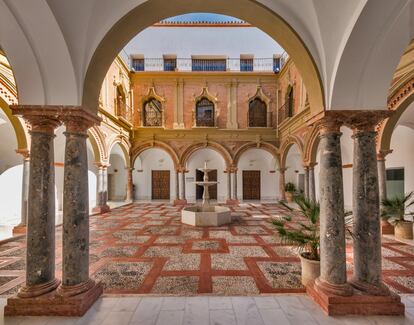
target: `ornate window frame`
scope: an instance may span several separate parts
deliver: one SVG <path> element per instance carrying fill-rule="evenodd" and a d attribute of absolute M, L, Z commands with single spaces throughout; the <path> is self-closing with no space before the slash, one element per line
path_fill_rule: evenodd
<path fill-rule="evenodd" d="M 156 91 L 154 86 L 153 86 L 148 89 L 148 90 L 147 94 L 142 98 L 142 102 L 140 110 L 141 123 L 141 127 L 150 128 L 156 128 L 165 127 L 165 115 L 164 108 L 165 98 L 159 95 Z M 159 126 L 146 126 L 144 125 L 145 117 L 145 104 L 154 99 L 160 102 L 161 106 L 161 125 Z"/>
<path fill-rule="evenodd" d="M 218 110 L 217 109 L 218 98 L 210 93 L 207 86 L 204 86 L 200 94 L 194 98 L 194 104 L 192 112 L 193 118 L 193 128 L 216 128 L 217 126 L 217 122 L 219 114 Z M 214 115 L 213 119 L 214 123 L 214 126 L 198 126 L 196 116 L 197 104 L 204 98 L 208 99 L 209 101 L 213 103 Z"/>
<path fill-rule="evenodd" d="M 271 117 L 272 112 L 270 107 L 271 99 L 264 93 L 261 85 L 258 85 L 257 88 L 256 92 L 253 96 L 249 97 L 248 96 L 247 105 L 248 105 L 247 112 L 247 127 L 250 128 L 266 128 L 271 127 L 272 118 Z M 249 125 L 250 104 L 254 99 L 259 99 L 266 104 L 266 126 L 262 127 L 252 126 Z"/>

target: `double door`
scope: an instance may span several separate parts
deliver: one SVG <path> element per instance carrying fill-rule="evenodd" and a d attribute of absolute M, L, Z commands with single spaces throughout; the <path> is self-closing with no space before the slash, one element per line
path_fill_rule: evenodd
<path fill-rule="evenodd" d="M 255 170 L 245 170 L 242 172 L 243 190 L 243 200 L 260 200 L 261 195 L 260 191 L 261 187 L 260 170 L 259 171 Z"/>
<path fill-rule="evenodd" d="M 168 170 L 152 170 L 152 199 L 155 200 L 169 200 L 170 198 L 170 171 Z"/>

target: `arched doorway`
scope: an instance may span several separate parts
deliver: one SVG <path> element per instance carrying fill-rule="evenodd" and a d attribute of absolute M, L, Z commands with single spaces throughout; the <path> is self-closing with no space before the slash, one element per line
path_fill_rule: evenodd
<path fill-rule="evenodd" d="M 108 178 L 108 200 L 116 202 L 125 201 L 127 196 L 127 180 L 128 174 L 127 167 L 128 165 L 124 150 L 119 143 L 116 143 L 112 146 L 109 157 Z"/>
<path fill-rule="evenodd" d="M 285 174 L 285 183 L 293 183 L 298 191 L 303 193 L 305 184 L 303 162 L 302 155 L 299 148 L 294 142 L 289 148 L 286 155 L 285 164 L 286 169 Z"/>

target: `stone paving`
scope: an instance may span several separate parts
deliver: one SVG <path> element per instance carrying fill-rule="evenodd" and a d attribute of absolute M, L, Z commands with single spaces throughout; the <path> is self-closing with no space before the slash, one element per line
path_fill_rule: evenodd
<path fill-rule="evenodd" d="M 92 278 L 103 281 L 106 294 L 136 294 L 185 295 L 210 294 L 227 296 L 284 293 L 301 293 L 306 291 L 300 282 L 300 262 L 295 247 L 282 244 L 269 220 L 287 212 L 279 204 L 243 204 L 231 208 L 234 221 L 228 226 L 200 228 L 180 224 L 180 208 L 168 204 L 148 203 L 135 203 L 135 204 L 117 208 L 108 213 L 91 217 L 90 226 L 90 271 Z M 400 293 L 414 293 L 414 246 L 398 242 L 389 237 L 383 237 L 383 270 L 384 280 L 391 290 Z M 0 245 L 0 295 L 5 296 L 13 294 L 24 284 L 25 252 L 24 238 Z M 56 235 L 58 245 L 56 253 L 57 278 L 61 276 L 61 230 L 58 226 Z M 352 249 L 350 241 L 347 246 L 348 272 L 352 275 Z M 288 226 L 294 228 L 298 218 Z"/>

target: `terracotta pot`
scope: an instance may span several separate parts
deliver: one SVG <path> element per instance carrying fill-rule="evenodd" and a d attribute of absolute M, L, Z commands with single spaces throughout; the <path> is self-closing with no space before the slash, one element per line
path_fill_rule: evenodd
<path fill-rule="evenodd" d="M 294 202 L 293 201 L 294 193 L 292 192 L 286 192 L 285 194 L 287 202 L 290 203 Z"/>
<path fill-rule="evenodd" d="M 390 235 L 394 234 L 394 227 L 385 219 L 381 219 L 381 231 L 382 235 Z"/>
<path fill-rule="evenodd" d="M 413 222 L 409 221 L 401 221 L 397 223 L 394 228 L 395 233 L 395 237 L 398 239 L 413 239 Z"/>
<path fill-rule="evenodd" d="M 305 286 L 310 282 L 316 279 L 320 274 L 320 261 L 316 260 L 311 260 L 303 256 L 303 254 L 300 254 L 301 266 L 302 273 L 301 274 L 302 278 L 301 281 L 304 286 Z"/>

